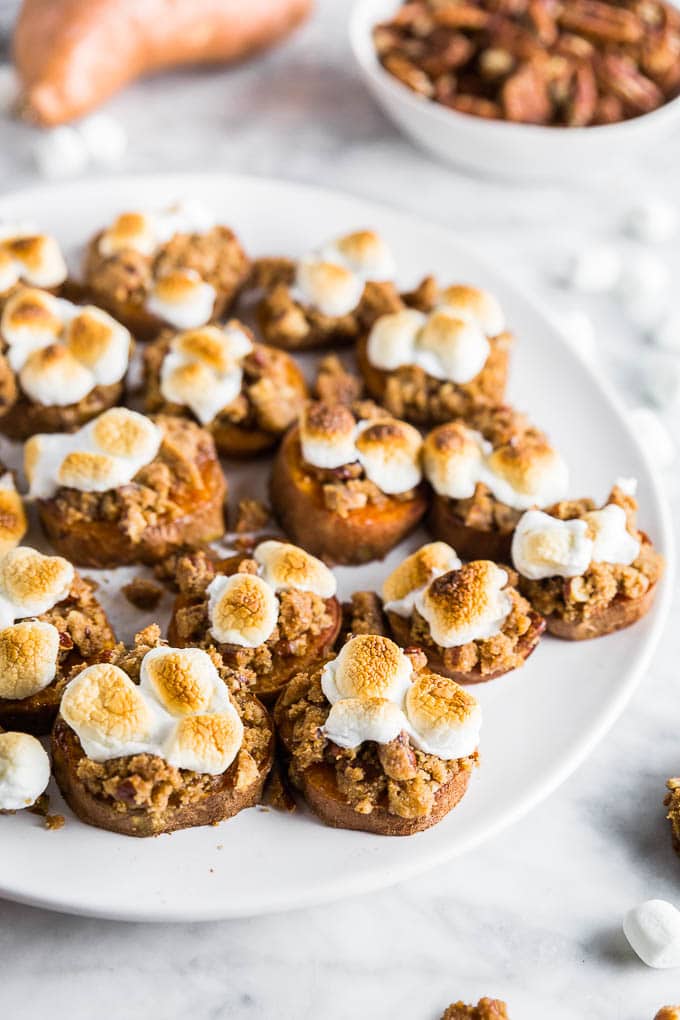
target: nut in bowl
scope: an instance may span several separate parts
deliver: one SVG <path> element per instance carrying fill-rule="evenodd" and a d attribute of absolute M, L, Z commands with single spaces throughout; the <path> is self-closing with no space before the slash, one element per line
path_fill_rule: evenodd
<path fill-rule="evenodd" d="M 613 27 L 563 25 L 569 36 L 596 47 L 599 66 L 606 60 L 606 67 L 598 66 L 601 95 L 615 98 L 607 101 L 598 121 L 581 127 L 586 115 L 571 118 L 574 126 L 552 125 L 547 105 L 540 117 L 536 112 L 537 85 L 532 79 L 519 91 L 521 103 L 531 101 L 533 123 L 518 122 L 529 119 L 531 111 L 515 110 L 513 120 L 493 119 L 503 115 L 490 99 L 487 114 L 465 112 L 465 93 L 457 99 L 458 109 L 443 104 L 403 83 L 381 64 L 374 39 L 374 27 L 391 20 L 403 5 L 396 0 L 357 0 L 350 22 L 351 45 L 368 87 L 392 119 L 415 143 L 448 162 L 479 172 L 521 180 L 566 179 L 604 174 L 648 151 L 651 144 L 671 133 L 680 120 L 680 101 L 672 84 L 664 84 L 657 71 L 623 59 L 612 49 L 626 41 L 610 38 Z M 655 45 L 676 28 L 645 24 L 629 11 L 599 3 L 597 9 L 612 7 L 616 26 L 625 17 L 624 31 L 630 32 L 633 51 L 649 38 Z M 494 24 L 506 20 L 511 50 L 523 40 L 541 59 L 549 52 L 548 44 L 541 43 L 537 34 L 496 15 Z M 674 22 L 674 5 L 652 4 L 659 18 Z M 562 4 L 562 22 L 576 15 L 582 3 Z M 449 26 L 452 35 L 465 41 L 469 35 L 463 27 L 460 32 Z M 467 4 L 483 17 L 487 3 Z M 439 9 L 459 6 L 450 2 L 438 5 Z M 677 68 L 677 55 L 669 63 Z M 530 67 L 530 61 L 523 60 L 522 67 Z"/>

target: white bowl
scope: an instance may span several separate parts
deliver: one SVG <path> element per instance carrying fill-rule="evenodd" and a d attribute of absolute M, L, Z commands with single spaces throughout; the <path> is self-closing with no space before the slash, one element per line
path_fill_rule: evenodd
<path fill-rule="evenodd" d="M 457 112 L 416 94 L 384 69 L 377 58 L 372 38 L 372 29 L 377 23 L 389 19 L 401 4 L 398 0 L 357 0 L 351 14 L 349 30 L 352 49 L 370 90 L 395 123 L 421 147 L 448 162 L 485 174 L 523 180 L 569 180 L 620 171 L 624 164 L 649 156 L 649 147 L 680 126 L 680 98 L 676 98 L 653 112 L 618 124 L 581 128 L 544 127 L 489 120 Z"/>

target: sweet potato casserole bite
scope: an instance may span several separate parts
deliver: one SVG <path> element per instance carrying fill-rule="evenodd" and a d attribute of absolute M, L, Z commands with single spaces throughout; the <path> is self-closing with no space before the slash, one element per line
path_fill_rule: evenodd
<path fill-rule="evenodd" d="M 114 646 L 115 637 L 105 612 L 93 593 L 91 585 L 77 574 L 70 563 L 60 557 L 46 556 L 28 547 L 17 547 L 0 558 L 0 726 L 38 734 L 48 733 L 56 715 L 61 697 L 71 670 L 94 660 Z"/>
<path fill-rule="evenodd" d="M 507 380 L 509 359 L 513 338 L 506 330 L 504 313 L 495 297 L 487 291 L 465 285 L 455 285 L 440 289 L 430 277 L 413 295 L 404 295 L 406 303 L 393 312 L 380 316 L 357 342 L 357 359 L 369 394 L 394 415 L 425 426 L 446 422 L 455 417 L 468 415 L 480 406 L 503 403 Z"/>
<path fill-rule="evenodd" d="M 125 408 L 112 408 L 73 434 L 35 435 L 25 445 L 25 470 L 44 530 L 55 548 L 74 563 L 100 567 L 161 560 L 178 548 L 196 546 L 213 540 L 224 534 L 224 504 L 226 485 L 210 433 L 191 422 L 172 416 L 158 416 L 154 421 Z"/>
<path fill-rule="evenodd" d="M 463 114 L 530 124 L 581 127 L 613 123 L 649 113 L 677 96 L 680 91 L 680 14 L 675 6 L 662 0 L 567 0 L 563 2 L 476 0 L 405 0 L 392 19 L 376 26 L 373 34 L 377 55 L 386 70 L 416 93 Z"/>
<path fill-rule="evenodd" d="M 226 226 L 216 224 L 209 211 L 195 200 L 154 212 L 125 212 L 92 239 L 88 247 L 85 265 L 85 284 L 97 302 L 110 311 L 140 339 L 152 339 L 166 325 L 182 330 L 199 327 L 217 318 L 230 307 L 250 273 L 250 262 L 234 232 Z"/>
<path fill-rule="evenodd" d="M 423 446 L 423 470 L 435 493 L 427 524 L 434 536 L 452 545 L 466 559 L 483 558 L 505 562 L 509 561 L 512 535 L 522 512 L 530 508 L 542 508 L 554 503 L 565 495 L 569 478 L 566 464 L 541 431 L 531 424 L 526 416 L 507 406 L 485 408 L 470 417 L 467 424 L 458 420 L 437 427 L 426 436 Z"/>
<path fill-rule="evenodd" d="M 296 261 L 284 258 L 261 259 L 255 264 L 254 283 L 263 294 L 257 306 L 257 316 L 260 329 L 266 342 L 288 350 L 306 350 L 350 343 L 371 326 L 378 316 L 397 309 L 401 303 L 393 282 L 396 268 L 393 256 L 385 241 L 373 231 L 363 230 L 340 237 L 305 255 Z"/>
<path fill-rule="evenodd" d="M 215 648 L 224 663 L 246 677 L 256 695 L 268 701 L 277 695 L 294 673 L 311 668 L 326 656 L 338 635 L 341 619 L 334 576 L 323 563 L 296 546 L 275 540 L 258 543 L 251 556 L 235 555 L 222 561 L 203 552 L 179 559 L 177 581 L 180 591 L 174 607 L 168 633 L 172 644 Z"/>
<path fill-rule="evenodd" d="M 427 498 L 420 465 L 421 436 L 413 427 L 392 417 L 374 405 L 364 402 L 352 406 L 311 402 L 305 409 L 298 425 L 288 432 L 275 457 L 270 484 L 272 506 L 285 531 L 301 546 L 331 563 L 356 564 L 383 557 L 417 525 L 427 509 Z"/>
<path fill-rule="evenodd" d="M 235 319 L 223 327 L 209 326 L 176 334 L 168 333 L 146 347 L 144 354 L 146 411 L 191 416 L 212 433 L 219 452 L 226 456 L 249 456 L 273 447 L 284 433 L 297 419 L 307 396 L 307 387 L 301 371 L 291 356 L 282 351 L 256 342 L 250 330 Z"/>
<path fill-rule="evenodd" d="M 634 480 L 621 479 L 614 487 L 605 505 L 598 509 L 592 499 L 565 501 L 557 504 L 546 512 L 529 510 L 520 519 L 513 538 L 512 559 L 520 577 L 520 589 L 538 613 L 546 618 L 548 632 L 565 639 L 578 640 L 598 637 L 629 626 L 647 613 L 653 602 L 656 585 L 663 572 L 663 560 L 645 533 L 638 530 Z"/>
<path fill-rule="evenodd" d="M 7 299 L 0 322 L 1 353 L 0 358 L 0 404 L 4 412 L 0 416 L 0 431 L 13 438 L 23 439 L 37 432 L 71 431 L 118 402 L 123 392 L 124 382 L 133 345 L 129 331 L 107 313 L 92 305 L 79 306 L 40 289 L 20 287 Z"/>
<path fill-rule="evenodd" d="M 103 661 L 74 672 L 65 691 L 52 736 L 54 774 L 65 800 L 83 822 L 128 835 L 145 836 L 221 821 L 258 802 L 273 759 L 273 729 L 266 709 L 217 658 L 199 648 L 171 648 L 160 640 L 160 630 L 154 625 L 139 633 L 131 650 L 119 644 Z"/>
<path fill-rule="evenodd" d="M 296 675 L 276 703 L 275 718 L 291 780 L 317 815 L 329 825 L 388 835 L 408 835 L 430 827 L 442 819 L 463 797 L 476 761 L 482 711 L 474 698 L 461 686 L 426 669 L 424 656 L 416 650 L 410 658 L 390 639 L 375 635 L 358 635 L 345 644 L 338 656 L 319 668 Z"/>
<path fill-rule="evenodd" d="M 420 647 L 426 656 L 429 668 L 460 683 L 473 683 L 493 679 L 522 666 L 535 649 L 546 624 L 516 589 L 517 578 L 514 573 L 487 560 L 476 560 L 463 565 L 452 548 L 441 541 L 422 547 L 404 560 L 383 583 L 384 607 L 392 634 L 402 647 Z"/>

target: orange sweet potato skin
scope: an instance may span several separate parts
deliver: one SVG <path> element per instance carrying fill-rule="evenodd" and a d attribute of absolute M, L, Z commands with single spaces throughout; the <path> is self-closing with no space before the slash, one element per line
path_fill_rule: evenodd
<path fill-rule="evenodd" d="M 176 65 L 225 62 L 238 59 L 279 40 L 308 16 L 313 0 L 135 0 L 23 0 L 13 39 L 14 62 L 22 85 L 22 109 L 27 118 L 45 125 L 56 125 L 85 114 L 136 77 Z"/>

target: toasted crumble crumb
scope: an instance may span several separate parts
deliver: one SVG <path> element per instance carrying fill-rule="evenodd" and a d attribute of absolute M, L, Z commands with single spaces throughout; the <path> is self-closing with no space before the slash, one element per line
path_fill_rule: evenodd
<path fill-rule="evenodd" d="M 490 999 L 485 997 L 480 1000 L 476 1006 L 465 1004 L 459 1001 L 450 1005 L 445 1011 L 441 1020 L 508 1020 L 507 1005 L 500 1000 Z"/>
<path fill-rule="evenodd" d="M 158 606 L 163 594 L 163 588 L 155 582 L 149 579 L 138 577 L 122 587 L 122 591 L 128 601 L 137 608 L 141 610 L 153 610 Z"/>
<path fill-rule="evenodd" d="M 236 520 L 234 529 L 237 534 L 244 534 L 256 532 L 262 530 L 269 521 L 271 516 L 269 508 L 262 502 L 256 499 L 246 497 L 239 501 L 237 509 Z"/>

